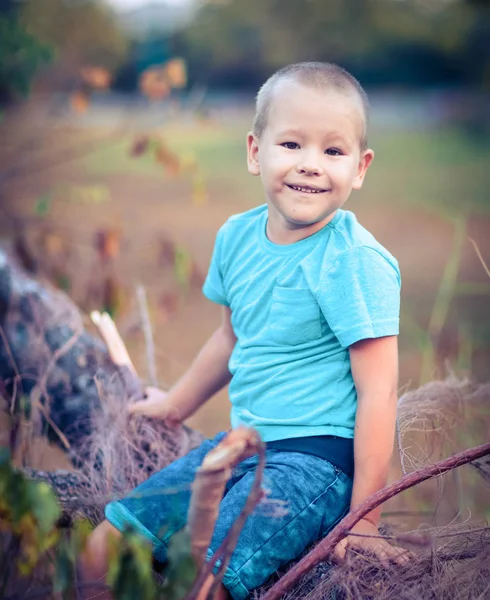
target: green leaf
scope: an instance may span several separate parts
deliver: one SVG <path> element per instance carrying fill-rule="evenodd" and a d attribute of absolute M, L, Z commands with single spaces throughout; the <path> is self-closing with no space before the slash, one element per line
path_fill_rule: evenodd
<path fill-rule="evenodd" d="M 0 466 L 10 463 L 11 459 L 11 452 L 9 447 L 7 446 L 0 446 Z"/>
<path fill-rule="evenodd" d="M 40 216 L 46 216 L 50 210 L 51 204 L 52 199 L 50 193 L 46 193 L 37 200 L 35 207 L 35 213 Z"/>
<path fill-rule="evenodd" d="M 66 591 L 72 584 L 74 580 L 74 558 L 72 554 L 70 543 L 66 538 L 66 533 L 60 540 L 56 549 L 55 562 L 54 589 L 52 590 L 56 593 L 61 593 Z"/>
<path fill-rule="evenodd" d="M 18 406 L 20 414 L 22 415 L 25 420 L 29 421 L 31 417 L 32 411 L 32 405 L 31 400 L 29 396 L 22 395 L 19 402 Z"/>
<path fill-rule="evenodd" d="M 166 597 L 170 600 L 178 600 L 184 597 L 191 587 L 197 575 L 197 567 L 191 553 L 191 542 L 190 535 L 187 529 L 183 529 L 172 536 L 169 544 L 168 553 L 168 568 L 166 574 L 167 578 L 164 587 Z"/>
<path fill-rule="evenodd" d="M 71 288 L 71 280 L 69 276 L 65 274 L 59 274 L 56 278 L 56 285 L 62 290 L 66 292 L 68 292 Z"/>
<path fill-rule="evenodd" d="M 84 548 L 88 537 L 93 530 L 93 527 L 89 520 L 84 519 L 82 520 L 76 520 L 74 526 L 72 530 L 71 539 L 72 545 L 75 555 L 79 555 Z"/>
<path fill-rule="evenodd" d="M 47 535 L 54 526 L 61 513 L 61 510 L 56 497 L 52 489 L 46 484 L 42 482 L 29 482 L 30 485 L 29 489 L 31 500 L 32 511 L 36 519 L 41 534 Z"/>
<path fill-rule="evenodd" d="M 189 284 L 190 278 L 192 271 L 192 258 L 188 250 L 182 246 L 175 246 L 174 265 L 174 270 L 175 276 L 178 282 L 182 287 L 187 288 Z"/>
<path fill-rule="evenodd" d="M 141 600 L 154 600 L 156 591 L 155 583 L 153 578 L 151 546 L 148 541 L 132 530 L 126 530 L 124 534 L 115 557 L 110 561 L 107 582 L 111 588 L 115 600 L 133 600 L 137 598 Z"/>

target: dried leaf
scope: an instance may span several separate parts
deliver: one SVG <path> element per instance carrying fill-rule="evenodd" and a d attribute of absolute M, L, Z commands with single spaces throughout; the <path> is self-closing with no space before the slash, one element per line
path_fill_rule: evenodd
<path fill-rule="evenodd" d="M 45 234 L 41 239 L 41 245 L 46 255 L 52 258 L 58 256 L 65 251 L 65 245 L 63 240 L 57 233 L 50 231 Z"/>
<path fill-rule="evenodd" d="M 95 236 L 95 245 L 101 261 L 104 262 L 115 259 L 120 254 L 120 245 L 121 231 L 118 229 L 109 229 L 98 231 Z"/>
<path fill-rule="evenodd" d="M 126 293 L 123 287 L 117 279 L 113 276 L 109 275 L 103 283 L 102 306 L 102 310 L 108 313 L 112 318 L 121 311 L 126 302 Z"/>
<path fill-rule="evenodd" d="M 89 104 L 89 96 L 87 92 L 83 90 L 77 90 L 71 94 L 70 99 L 70 103 L 73 110 L 81 115 L 87 111 Z"/>
<path fill-rule="evenodd" d="M 146 136 L 141 136 L 135 139 L 132 144 L 130 150 L 130 155 L 134 157 L 138 157 L 143 155 L 149 148 L 150 144 L 148 143 L 150 142 L 149 137 L 145 135 Z"/>
<path fill-rule="evenodd" d="M 209 199 L 207 190 L 206 181 L 203 175 L 199 175 L 194 178 L 193 183 L 192 200 L 192 204 L 196 206 L 204 205 L 208 203 Z"/>
<path fill-rule="evenodd" d="M 89 66 L 83 67 L 80 71 L 80 75 L 83 82 L 91 88 L 98 90 L 105 90 L 110 86 L 111 82 L 111 76 L 107 69 L 100 67 Z"/>
<path fill-rule="evenodd" d="M 186 65 L 184 60 L 180 58 L 176 58 L 167 62 L 165 66 L 165 71 L 169 82 L 172 88 L 182 88 L 186 86 L 187 82 L 187 76 Z"/>
<path fill-rule="evenodd" d="M 163 165 L 168 175 L 174 176 L 178 175 L 181 171 L 181 164 L 178 155 L 171 151 L 166 145 L 163 141 L 159 141 L 156 146 L 155 153 L 155 160 Z"/>

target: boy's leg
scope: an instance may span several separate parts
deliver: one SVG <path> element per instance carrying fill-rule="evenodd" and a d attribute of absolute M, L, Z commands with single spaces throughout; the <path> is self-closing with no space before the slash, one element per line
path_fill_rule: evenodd
<path fill-rule="evenodd" d="M 342 517 L 349 508 L 352 480 L 329 462 L 316 456 L 294 452 L 267 450 L 263 487 L 270 491 L 268 495 L 246 520 L 222 582 L 235 600 L 243 600 L 256 588 L 264 584 L 271 575 L 301 554 L 310 544 L 323 537 Z M 233 485 L 221 502 L 219 515 L 208 555 L 208 559 L 222 542 L 241 511 L 254 481 L 258 457 L 252 457 L 239 464 L 235 470 Z"/>
<path fill-rule="evenodd" d="M 136 531 L 151 542 L 153 546 L 153 554 L 158 561 L 165 563 L 168 543 L 173 534 L 184 527 L 186 523 L 191 494 L 191 485 L 195 477 L 195 473 L 200 466 L 206 454 L 213 448 L 225 437 L 226 433 L 219 433 L 213 440 L 205 440 L 201 445 L 152 476 L 132 491 L 129 495 L 122 499 L 108 504 L 105 511 L 106 518 L 119 532 L 129 527 Z"/>
<path fill-rule="evenodd" d="M 163 562 L 166 557 L 167 543 L 172 534 L 185 526 L 191 493 L 191 484 L 200 465 L 206 454 L 222 440 L 227 433 L 219 433 L 213 440 L 206 440 L 197 448 L 193 450 L 144 482 L 123 499 L 112 502 L 106 507 L 106 520 L 101 523 L 90 535 L 84 552 L 80 561 L 80 576 L 84 582 L 103 581 L 108 571 L 108 556 L 109 540 L 111 536 L 120 537 L 125 527 L 132 527 L 153 544 L 153 552 L 156 558 Z M 99 588 L 92 590 L 92 596 L 101 592 Z M 84 597 L 91 597 L 86 592 Z M 96 597 L 100 600 L 104 596 Z"/>
<path fill-rule="evenodd" d="M 119 538 L 122 536 L 121 532 L 117 529 L 108 521 L 104 519 L 94 530 L 89 537 L 83 553 L 80 558 L 79 565 L 79 574 L 81 581 L 84 585 L 81 596 L 83 598 L 88 598 L 97 597 L 97 600 L 103 600 L 111 596 L 107 593 L 101 592 L 101 588 L 96 585 L 92 587 L 85 587 L 91 583 L 104 583 L 106 575 L 108 571 L 108 563 L 107 559 L 108 555 L 109 541 L 110 537 Z"/>
<path fill-rule="evenodd" d="M 121 532 L 105 519 L 92 533 L 88 541 L 83 554 L 80 558 L 79 569 L 79 575 L 81 580 L 85 585 L 82 590 L 80 597 L 87 600 L 95 597 L 99 600 L 108 600 L 112 597 L 108 591 L 102 591 L 97 585 L 91 586 L 86 585 L 92 583 L 103 583 L 108 570 L 107 555 L 108 557 L 109 537 L 119 538 L 122 536 Z M 203 585 L 197 596 L 197 600 L 206 600 L 215 577 L 211 574 L 206 580 Z M 225 600 L 229 597 L 226 588 L 221 584 L 217 590 L 213 600 Z"/>

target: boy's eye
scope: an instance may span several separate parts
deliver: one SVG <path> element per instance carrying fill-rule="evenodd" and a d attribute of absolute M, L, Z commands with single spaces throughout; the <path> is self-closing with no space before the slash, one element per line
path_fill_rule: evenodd
<path fill-rule="evenodd" d="M 299 147 L 299 145 L 297 143 L 293 142 L 285 142 L 281 144 L 284 147 L 291 150 L 298 149 Z"/>
<path fill-rule="evenodd" d="M 339 149 L 335 148 L 328 148 L 324 153 L 330 156 L 338 156 L 342 155 L 342 153 Z"/>

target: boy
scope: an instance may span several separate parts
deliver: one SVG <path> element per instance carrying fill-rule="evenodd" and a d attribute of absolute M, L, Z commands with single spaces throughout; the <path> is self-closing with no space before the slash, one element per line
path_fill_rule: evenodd
<path fill-rule="evenodd" d="M 150 389 L 148 399 L 132 405 L 131 412 L 163 418 L 176 423 L 184 420 L 229 382 L 232 427 L 242 424 L 256 428 L 266 445 L 265 483 L 272 498 L 286 504 L 285 516 L 268 517 L 260 506 L 248 518 L 226 572 L 220 592 L 241 600 L 283 565 L 296 557 L 310 544 L 325 535 L 346 512 L 385 485 L 393 446 L 397 392 L 397 348 L 400 278 L 396 260 L 342 207 L 353 189 L 360 189 L 374 154 L 366 145 L 367 98 L 359 83 L 341 67 L 326 63 L 302 63 L 285 67 L 272 76 L 259 91 L 253 128 L 247 138 L 248 172 L 262 178 L 267 204 L 230 218 L 219 231 L 203 293 L 223 307 L 222 325 L 209 339 L 184 377 L 166 394 Z M 223 432 L 140 485 L 137 494 L 107 505 L 107 520 L 95 530 L 89 541 L 85 565 L 91 575 L 104 575 L 107 536 L 131 524 L 154 544 L 156 558 L 164 560 L 169 537 L 184 525 L 189 501 L 189 485 L 205 454 L 225 436 Z M 256 457 L 240 462 L 226 489 L 208 556 L 217 549 L 243 505 L 253 482 Z M 372 550 L 383 560 L 406 561 L 407 554 L 374 537 L 351 537 L 339 545 L 335 552 L 342 557 L 347 545 Z M 353 532 L 376 536 L 380 509 L 375 509 L 355 526 Z M 178 486 L 185 492 L 154 494 Z M 201 591 L 204 599 L 211 583 L 209 579 Z"/>

